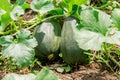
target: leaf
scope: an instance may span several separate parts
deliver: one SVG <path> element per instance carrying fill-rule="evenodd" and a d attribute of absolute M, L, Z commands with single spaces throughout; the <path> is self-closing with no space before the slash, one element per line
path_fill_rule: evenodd
<path fill-rule="evenodd" d="M 0 27 L 0 32 L 4 31 L 5 29 L 12 20 L 9 13 L 6 13 L 1 16 L 0 24 L 1 22 Z"/>
<path fill-rule="evenodd" d="M 65 68 L 65 72 L 70 72 L 71 71 L 71 67 L 68 65 L 63 68 Z"/>
<path fill-rule="evenodd" d="M 66 72 L 70 72 L 71 71 L 71 67 L 69 65 L 62 67 L 58 67 L 56 70 L 61 73 L 63 73 L 65 71 Z"/>
<path fill-rule="evenodd" d="M 16 0 L 16 3 L 19 5 L 25 4 L 23 3 L 27 0 Z"/>
<path fill-rule="evenodd" d="M 16 35 L 17 39 L 18 37 L 18 41 L 19 43 L 23 43 L 28 47 L 33 48 L 37 46 L 37 42 L 35 38 L 32 36 L 31 37 L 31 32 L 25 29 L 24 30 L 20 30 Z"/>
<path fill-rule="evenodd" d="M 0 9 L 2 9 L 6 11 L 6 12 L 10 12 L 11 11 L 13 6 L 12 5 L 10 2 L 10 0 L 0 0 Z"/>
<path fill-rule="evenodd" d="M 64 67 L 59 67 L 55 70 L 57 70 L 57 72 L 63 73 L 64 71 Z"/>
<path fill-rule="evenodd" d="M 78 5 L 73 5 L 72 10 L 70 14 L 70 16 L 73 16 L 80 20 L 79 7 Z"/>
<path fill-rule="evenodd" d="M 2 11 L 2 13 L 0 13 L 0 32 L 4 31 L 7 26 L 11 20 L 10 15 L 11 14 L 9 14 L 13 7 L 9 0 L 0 0 L 0 10 L 3 10 Z M 2 14 L 2 15 L 1 16 L 1 14 Z M 1 12 L 1 11 L 0 11 L 0 12 Z"/>
<path fill-rule="evenodd" d="M 26 10 L 24 9 L 29 9 L 30 8 L 30 4 L 26 3 L 25 2 L 22 6 L 23 9 Z"/>
<path fill-rule="evenodd" d="M 72 10 L 73 5 L 78 5 L 79 6 L 83 4 L 85 4 L 89 1 L 87 0 L 62 0 L 65 5 L 64 7 L 67 7 L 68 11 L 69 12 L 73 11 Z"/>
<path fill-rule="evenodd" d="M 49 11 L 53 10 L 54 8 L 53 0 L 33 0 L 30 6 L 31 6 L 31 9 L 35 11 L 40 13 L 42 15 L 48 12 Z"/>
<path fill-rule="evenodd" d="M 98 33 L 97 33 L 90 31 L 82 29 L 80 31 L 76 31 L 76 33 L 75 38 L 78 44 L 78 46 L 84 50 L 97 50 L 95 51 L 101 50 L 102 43 L 105 41 L 104 36 Z"/>
<path fill-rule="evenodd" d="M 98 33 L 87 30 L 81 29 L 75 36 L 77 42 L 80 48 L 84 49 L 85 50 L 94 50 L 98 51 L 101 50 L 102 46 L 102 45 L 103 42 L 107 43 L 120 45 L 120 30 L 119 32 L 116 28 L 113 28 L 109 29 L 106 35 L 107 36 L 104 36 Z"/>
<path fill-rule="evenodd" d="M 63 10 L 60 8 L 56 8 L 48 12 L 48 14 L 51 14 L 54 15 L 52 14 L 56 15 L 60 15 L 64 14 Z"/>
<path fill-rule="evenodd" d="M 62 57 L 62 53 L 59 53 L 59 57 Z"/>
<path fill-rule="evenodd" d="M 112 28 L 110 29 L 109 30 L 107 34 L 105 42 L 107 43 L 120 45 L 120 31 L 116 30 L 118 29 Z"/>
<path fill-rule="evenodd" d="M 63 2 L 69 5 L 75 5 L 73 4 L 80 5 L 85 4 L 89 1 L 87 0 L 63 0 Z"/>
<path fill-rule="evenodd" d="M 17 32 L 16 37 L 17 35 L 17 38 L 21 39 L 25 39 L 30 38 L 31 32 L 25 29 L 23 30 L 19 30 L 21 31 Z"/>
<path fill-rule="evenodd" d="M 120 30 L 120 17 L 119 12 L 120 14 L 120 9 L 115 9 L 112 11 L 111 18 L 112 16 L 112 20 L 116 27 Z"/>
<path fill-rule="evenodd" d="M 1 21 L 1 16 L 6 13 L 3 9 L 0 9 L 0 19 Z"/>
<path fill-rule="evenodd" d="M 81 23 L 80 21 L 81 24 L 78 24 L 77 29 L 78 27 L 80 31 L 77 32 L 76 30 L 76 40 L 80 48 L 84 49 L 85 50 L 101 50 L 101 47 L 103 42 L 112 44 L 116 44 L 120 45 L 120 31 L 117 30 L 113 28 L 110 28 L 111 24 L 111 21 L 110 16 L 105 13 L 95 9 L 91 8 L 87 8 L 83 10 L 82 10 L 80 14 L 81 19 Z"/>
<path fill-rule="evenodd" d="M 57 76 L 50 70 L 48 68 L 44 67 L 40 72 L 39 74 L 38 72 L 37 78 L 36 76 L 35 80 L 59 80 Z"/>
<path fill-rule="evenodd" d="M 35 80 L 36 75 L 35 75 L 31 73 L 22 75 L 18 74 L 10 73 L 12 74 L 8 74 L 1 80 Z"/>
<path fill-rule="evenodd" d="M 0 43 L 2 46 L 2 55 L 7 58 L 10 58 L 11 57 L 14 62 L 19 66 L 21 67 L 25 67 L 30 66 L 30 65 L 33 61 L 35 53 L 34 52 L 34 47 L 38 46 L 37 45 L 37 42 L 35 38 L 30 35 L 30 31 L 26 30 L 21 30 L 16 34 L 17 40 L 15 39 L 11 36 L 4 36 L 0 38 Z M 25 35 L 21 34 L 23 33 L 27 35 Z"/>
<path fill-rule="evenodd" d="M 6 36 L 4 36 L 0 37 L 0 45 L 5 46 L 7 46 L 13 42 L 13 37 L 10 35 Z"/>
<path fill-rule="evenodd" d="M 10 15 L 13 20 L 17 20 L 19 16 L 24 14 L 24 11 L 21 6 L 16 6 L 10 13 Z"/>
<path fill-rule="evenodd" d="M 120 55 L 120 50 L 115 50 L 115 55 L 116 53 L 119 57 Z"/>
<path fill-rule="evenodd" d="M 71 71 L 71 67 L 69 65 L 62 67 L 58 67 L 56 70 L 61 73 L 63 73 L 65 71 L 66 72 L 70 72 Z"/>
<path fill-rule="evenodd" d="M 26 46 L 27 45 L 21 44 L 10 44 L 12 45 L 8 45 L 10 46 L 5 49 L 6 50 L 1 51 L 3 52 L 3 56 L 7 58 L 12 57 L 14 62 L 16 62 L 17 65 L 21 67 L 25 67 L 30 65 L 32 62 L 34 58 L 34 51 Z"/>
<path fill-rule="evenodd" d="M 97 32 L 104 35 L 105 36 L 108 30 L 108 29 L 111 25 L 111 20 L 109 15 L 101 11 L 93 9 L 86 9 L 82 11 L 81 11 L 80 15 L 81 19 L 81 23 L 85 29 L 95 32 Z"/>

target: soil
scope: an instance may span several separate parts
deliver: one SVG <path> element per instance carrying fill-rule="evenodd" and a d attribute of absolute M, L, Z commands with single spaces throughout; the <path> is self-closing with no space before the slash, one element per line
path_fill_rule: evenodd
<path fill-rule="evenodd" d="M 66 64 L 55 62 L 54 62 L 51 64 L 47 63 L 46 66 L 50 69 L 58 76 L 60 80 L 120 80 L 120 78 L 119 78 L 114 74 L 116 73 L 113 73 L 107 70 L 99 64 L 94 62 L 95 63 L 91 63 L 86 65 L 82 65 L 74 66 L 71 71 L 72 72 L 66 73 L 67 72 L 61 73 L 56 70 L 59 66 L 64 65 Z M 0 80 L 1 80 L 3 76 L 4 76 L 8 73 L 10 73 L 13 71 L 5 70 L 4 71 L 0 71 Z M 21 70 L 14 73 L 25 74 L 29 73 L 29 69 L 27 68 L 25 68 Z M 34 70 L 39 70 L 40 72 L 41 68 L 38 66 L 36 66 L 35 65 Z"/>
<path fill-rule="evenodd" d="M 61 80 L 120 80 L 117 76 L 116 77 L 114 73 L 110 73 L 109 71 L 102 69 L 101 69 L 97 63 L 93 63 L 91 64 L 88 65 L 90 66 L 86 65 L 88 66 L 79 65 L 79 68 L 76 70 L 70 73 L 64 73 L 64 74 L 56 72 L 57 71 L 54 71 Z"/>

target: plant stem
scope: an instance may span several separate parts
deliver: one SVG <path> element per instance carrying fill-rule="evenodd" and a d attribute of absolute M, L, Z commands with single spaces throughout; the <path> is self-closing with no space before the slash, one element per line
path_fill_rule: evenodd
<path fill-rule="evenodd" d="M 101 56 L 100 57 L 100 58 L 102 61 L 104 63 L 109 67 L 112 72 L 114 72 L 113 68 L 111 66 L 108 61 L 109 61 L 111 54 L 110 56 L 112 46 L 111 48 L 111 46 L 109 47 L 108 48 L 107 43 L 103 43 L 103 50 L 104 48 L 103 53 L 105 55 Z M 106 58 L 108 59 L 106 60 L 104 59 L 103 56 Z M 101 54 L 102 54 L 102 53 L 101 52 Z"/>
<path fill-rule="evenodd" d="M 111 56 L 109 56 L 112 61 L 119 67 L 120 67 L 120 63 L 115 59 L 114 60 L 113 56 L 109 55 Z"/>
<path fill-rule="evenodd" d="M 5 32 L 0 32 L 0 35 L 6 35 L 12 32 L 13 32 L 13 30 L 9 30 Z"/>
<path fill-rule="evenodd" d="M 114 71 L 108 62 L 109 61 L 107 61 L 101 56 L 99 56 L 98 59 L 99 59 L 103 62 L 101 63 L 104 63 L 109 67 L 112 72 L 114 72 Z"/>
<path fill-rule="evenodd" d="M 105 46 L 103 46 L 105 53 L 105 54 L 107 58 L 108 60 L 109 58 L 110 52 L 110 48 L 108 51 L 108 47 L 106 43 L 102 44 Z"/>
<path fill-rule="evenodd" d="M 34 27 L 44 21 L 54 18 L 66 16 L 64 15 L 54 15 L 56 16 L 51 16 L 42 20 L 39 20 L 39 21 L 35 23 L 31 26 L 25 29 L 30 29 Z"/>
<path fill-rule="evenodd" d="M 36 61 L 37 65 L 38 64 L 42 69 L 43 67 L 39 61 Z"/>

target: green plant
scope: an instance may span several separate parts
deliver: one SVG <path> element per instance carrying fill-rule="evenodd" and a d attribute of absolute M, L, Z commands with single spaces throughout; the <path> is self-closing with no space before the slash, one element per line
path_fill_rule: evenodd
<path fill-rule="evenodd" d="M 74 7 L 76 6 L 73 5 L 79 6 L 83 4 L 85 4 L 89 1 L 87 0 L 62 0 L 60 6 L 63 10 L 65 10 L 68 16 L 71 15 L 71 11 L 72 12 Z M 76 8 L 76 9 L 77 9 L 78 8 Z"/>
<path fill-rule="evenodd" d="M 26 30 L 21 30 L 17 32 L 15 36 L 17 38 L 15 38 L 11 35 L 6 36 L 2 36 L 0 39 L 0 45 L 2 45 L 2 56 L 4 56 L 6 58 L 12 58 L 12 59 L 18 66 L 22 67 L 29 66 L 32 62 L 34 58 L 35 53 L 34 52 L 34 47 L 38 46 L 37 45 L 37 42 L 35 38 L 31 36 L 31 35 L 30 31 Z"/>
<path fill-rule="evenodd" d="M 56 70 L 61 73 L 66 72 L 67 73 L 71 71 L 71 69 L 70 65 L 66 65 L 68 66 L 62 66 L 57 68 Z"/>
<path fill-rule="evenodd" d="M 21 16 L 22 15 L 24 14 L 24 10 L 28 8 L 30 8 L 34 10 L 37 10 L 33 7 L 39 5 L 39 4 L 35 4 L 40 2 L 38 0 L 34 0 L 30 5 L 30 7 L 26 2 L 26 0 L 16 0 L 12 5 L 9 0 L 1 0 L 2 3 L 0 3 L 0 25 L 1 29 L 0 36 L 1 34 L 0 40 L 0 44 L 2 47 L 1 52 L 2 50 L 2 56 L 6 57 L 4 58 L 8 58 L 12 59 L 13 63 L 17 64 L 18 66 L 22 68 L 22 67 L 31 66 L 29 65 L 33 63 L 35 53 L 34 52 L 34 47 L 38 46 L 37 45 L 37 42 L 35 38 L 34 38 L 32 34 L 28 29 L 30 29 L 34 27 L 42 22 L 52 18 L 61 17 L 61 15 L 50 16 L 49 18 L 44 17 L 48 14 L 48 12 L 53 10 L 54 9 L 49 8 L 50 6 L 54 6 L 53 1 L 51 0 L 49 5 L 48 1 L 47 3 L 47 0 L 42 3 L 40 3 L 41 6 L 42 4 L 41 8 L 44 8 L 46 11 L 41 14 L 38 14 L 33 20 L 29 21 L 24 21 Z M 40 9 L 40 11 L 44 11 L 42 10 Z M 58 11 L 56 10 L 54 10 L 54 11 Z M 28 28 L 25 28 L 26 26 Z M 38 9 L 37 11 L 39 12 Z M 35 23 L 36 21 L 36 25 Z M 23 27 L 24 25 L 25 27 Z"/>
<path fill-rule="evenodd" d="M 120 61 L 116 58 L 119 57 L 119 53 L 116 53 L 117 48 L 116 47 L 114 52 L 112 49 L 117 45 L 120 45 L 119 37 L 120 33 L 119 28 L 119 18 L 120 18 L 118 14 L 119 13 L 119 9 L 117 9 L 113 10 L 111 15 L 109 15 L 105 13 L 95 9 L 91 8 L 87 8 L 83 10 L 82 10 L 80 14 L 81 18 L 80 24 L 76 27 L 81 30 L 78 32 L 81 34 L 76 35 L 76 39 L 79 46 L 81 48 L 85 50 L 93 50 L 98 51 L 98 55 L 93 56 L 98 58 L 97 59 L 104 63 L 113 71 L 113 66 L 109 65 L 112 63 L 116 65 L 114 66 L 120 67 L 119 62 Z M 113 22 L 112 24 L 111 21 Z M 112 20 L 110 19 L 112 18 Z"/>
<path fill-rule="evenodd" d="M 10 34 L 8 33 L 16 31 L 16 30 L 20 27 L 16 26 L 15 20 L 18 20 L 19 17 L 24 14 L 24 11 L 22 7 L 16 4 L 12 4 L 8 1 L 10 0 L 0 0 L 1 4 L 0 2 L 0 13 L 1 11 L 0 18 L 0 35 Z"/>

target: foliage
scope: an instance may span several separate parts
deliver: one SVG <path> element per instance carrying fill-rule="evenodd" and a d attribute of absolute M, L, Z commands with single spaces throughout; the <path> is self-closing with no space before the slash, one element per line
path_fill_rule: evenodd
<path fill-rule="evenodd" d="M 65 11 L 66 9 L 68 13 L 71 13 L 72 11 L 72 9 L 74 5 L 79 5 L 77 6 L 84 4 L 86 4 L 88 0 L 62 0 L 63 4 L 60 5 L 64 8 L 66 8 Z"/>
<path fill-rule="evenodd" d="M 10 14 L 12 19 L 15 20 L 17 20 L 19 16 L 24 14 L 24 11 L 21 6 L 16 6 L 11 12 Z"/>
<path fill-rule="evenodd" d="M 1 80 L 35 80 L 35 75 L 30 73 L 31 74 L 20 75 L 13 73 L 9 74 L 8 74 Z"/>
<path fill-rule="evenodd" d="M 117 9 L 113 10 L 111 15 L 109 15 L 105 13 L 95 9 L 88 8 L 83 10 L 82 10 L 80 14 L 81 17 L 80 24 L 76 27 L 81 30 L 78 31 L 80 31 L 75 37 L 78 43 L 79 47 L 85 50 L 89 50 L 100 51 L 97 55 L 95 55 L 97 59 L 104 63 L 113 71 L 112 65 L 111 67 L 110 64 L 112 63 L 116 65 L 118 66 L 116 67 L 120 67 L 119 62 L 119 61 L 116 57 L 116 56 L 120 56 L 114 51 L 113 50 L 113 46 L 109 46 L 112 45 L 114 45 L 115 48 L 115 45 L 120 45 L 120 39 L 119 41 L 120 36 L 119 25 L 120 27 L 119 22 L 120 19 L 118 15 L 119 9 Z"/>
<path fill-rule="evenodd" d="M 117 8 L 113 10 L 111 16 L 112 16 L 112 20 L 115 26 L 120 30 L 120 19 L 119 21 L 120 17 L 120 14 L 119 16 L 120 10 L 120 9 L 117 9 Z"/>
<path fill-rule="evenodd" d="M 21 30 L 16 33 L 16 38 L 14 38 L 14 37 L 10 35 L 6 36 L 2 36 L 0 39 L 0 45 L 2 45 L 2 56 L 7 57 L 5 58 L 9 58 L 11 57 L 14 62 L 16 62 L 17 65 L 21 67 L 29 66 L 32 62 L 34 58 L 34 47 L 38 46 L 37 45 L 37 42 L 35 38 L 31 36 L 31 35 L 30 31 L 26 30 Z"/>
<path fill-rule="evenodd" d="M 81 19 L 81 24 L 85 29 L 95 32 L 103 34 L 101 35 L 106 35 L 106 32 L 109 30 L 107 30 L 111 25 L 110 16 L 107 14 L 101 11 L 97 10 L 96 11 L 93 7 L 93 9 L 89 8 L 90 9 L 86 9 L 82 11 L 81 11 L 80 15 Z"/>
<path fill-rule="evenodd" d="M 2 14 L 0 16 L 0 32 L 6 31 L 4 30 L 6 29 L 9 24 L 10 26 L 10 23 L 14 21 L 15 20 L 17 20 L 20 15 L 24 14 L 24 11 L 21 6 L 17 5 L 19 6 L 11 4 L 9 1 L 10 0 L 0 0 L 0 12 L 2 12 Z M 16 12 L 16 10 L 17 10 L 17 11 Z M 11 25 L 11 26 L 12 26 L 13 25 Z"/>
<path fill-rule="evenodd" d="M 32 73 L 22 75 L 13 73 L 8 74 L 1 80 L 59 80 L 57 76 L 50 70 L 48 68 L 44 67 L 41 71 L 36 74 L 36 75 Z"/>
<path fill-rule="evenodd" d="M 16 2 L 18 5 L 22 5 L 27 1 L 25 0 L 16 0 Z"/>
<path fill-rule="evenodd" d="M 31 4 L 31 9 L 33 9 L 33 10 L 38 12 L 42 15 L 48 12 L 49 11 L 53 10 L 54 8 L 53 0 L 33 0 Z"/>
<path fill-rule="evenodd" d="M 61 73 L 66 72 L 70 72 L 71 71 L 71 67 L 68 65 L 63 67 L 59 67 L 58 66 L 57 71 Z"/>
<path fill-rule="evenodd" d="M 38 73 L 37 78 L 36 76 L 35 80 L 59 80 L 57 76 L 55 74 L 54 75 L 52 71 L 45 67 L 39 72 L 41 73 Z"/>

